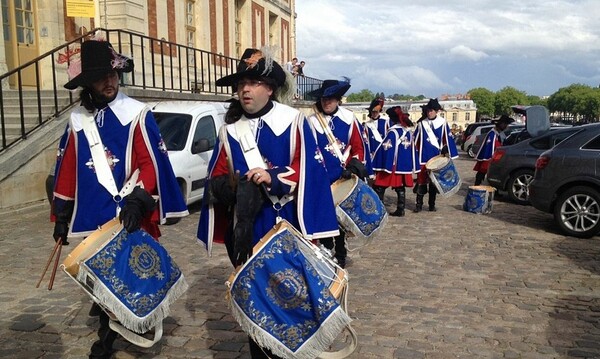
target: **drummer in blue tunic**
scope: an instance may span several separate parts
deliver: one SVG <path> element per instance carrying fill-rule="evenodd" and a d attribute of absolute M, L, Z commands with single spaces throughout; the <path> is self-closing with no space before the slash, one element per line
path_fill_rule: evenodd
<path fill-rule="evenodd" d="M 381 144 L 376 151 L 373 158 L 373 166 L 376 174 L 373 188 L 383 202 L 384 193 L 387 187 L 391 187 L 397 194 L 397 203 L 396 210 L 389 215 L 401 217 L 405 215 L 405 192 L 406 187 L 413 187 L 413 175 L 421 170 L 416 168 L 416 162 L 414 146 L 411 131 L 413 124 L 408 115 L 403 112 L 400 106 L 395 106 L 386 111 L 392 125 L 386 135 Z"/>
<path fill-rule="evenodd" d="M 362 135 L 362 129 L 360 124 L 353 112 L 340 106 L 342 97 L 351 86 L 349 81 L 331 80 L 325 80 L 320 88 L 307 94 L 317 100 L 313 107 L 314 113 L 308 118 L 315 131 L 317 142 L 324 159 L 329 180 L 328 185 L 333 183 L 341 178 L 350 178 L 353 173 L 363 180 L 369 175 L 365 165 L 368 154 Z M 340 266 L 344 268 L 346 264 L 347 250 L 345 244 L 345 234 L 342 230 L 340 235 L 332 239 L 321 239 L 321 243 L 329 250 L 335 249 L 335 258 Z"/>
<path fill-rule="evenodd" d="M 231 103 L 225 117 L 226 124 L 219 129 L 219 136 L 209 166 L 209 173 L 200 215 L 197 236 L 210 252 L 213 242 L 224 242 L 232 264 L 237 267 L 245 263 L 252 254 L 252 249 L 278 221 L 284 219 L 300 231 L 306 239 L 328 238 L 339 234 L 332 195 L 328 182 L 321 180 L 327 176 L 321 153 L 316 144 L 312 130 L 304 115 L 297 110 L 278 101 L 292 100 L 294 78 L 275 61 L 267 48 L 257 49 L 245 49 L 235 73 L 217 80 L 217 86 L 231 86 L 238 95 Z M 250 337 L 250 350 L 252 358 L 276 358 L 266 349 L 261 347 Z"/>
<path fill-rule="evenodd" d="M 502 115 L 499 119 L 491 120 L 495 125 L 493 129 L 488 132 L 485 139 L 476 156 L 477 162 L 473 169 L 476 173 L 475 181 L 474 185 L 481 185 L 487 173 L 491 159 L 497 147 L 501 147 L 505 137 L 503 131 L 515 120 L 506 115 Z"/>
<path fill-rule="evenodd" d="M 382 142 L 388 131 L 391 126 L 390 119 L 382 113 L 384 105 L 384 99 L 380 98 L 375 98 L 367 108 L 369 119 L 364 125 L 368 138 L 368 142 L 371 155 L 374 153 L 377 148 Z"/>
<path fill-rule="evenodd" d="M 429 192 L 428 204 L 429 206 L 429 211 L 437 211 L 435 206 L 437 191 L 435 185 L 430 181 L 428 172 L 425 166 L 430 159 L 441 154 L 448 156 L 453 159 L 458 157 L 458 152 L 453 135 L 445 118 L 437 115 L 442 108 L 437 99 L 430 99 L 428 103 L 423 106 L 423 113 L 424 117 L 418 121 L 414 134 L 415 147 L 417 151 L 418 164 L 420 167 L 420 171 L 417 176 L 416 197 L 416 204 L 414 212 L 422 212 L 424 195 Z"/>

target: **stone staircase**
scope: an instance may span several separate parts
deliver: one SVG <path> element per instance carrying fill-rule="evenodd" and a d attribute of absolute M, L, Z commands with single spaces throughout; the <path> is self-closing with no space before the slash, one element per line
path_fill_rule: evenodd
<path fill-rule="evenodd" d="M 39 126 L 71 103 L 70 92 L 66 90 L 58 90 L 55 97 L 55 92 L 51 90 L 40 90 L 39 99 L 37 90 L 22 90 L 22 111 L 18 90 L 2 90 L 2 108 L 4 120 L 2 124 L 0 120 L 0 131 L 4 129 L 6 136 L 6 143 L 10 144 L 19 139 L 22 133 L 22 122 L 21 115 L 23 118 L 24 128 L 27 133 Z"/>

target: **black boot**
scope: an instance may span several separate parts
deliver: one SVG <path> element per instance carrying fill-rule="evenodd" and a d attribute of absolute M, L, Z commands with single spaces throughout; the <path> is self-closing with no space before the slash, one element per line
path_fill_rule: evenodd
<path fill-rule="evenodd" d="M 424 195 L 421 195 L 417 194 L 416 197 L 416 203 L 414 211 L 416 213 L 421 212 L 423 208 L 423 203 Z"/>
<path fill-rule="evenodd" d="M 395 188 L 395 190 L 397 194 L 397 208 L 395 212 L 391 213 L 391 216 L 395 216 L 402 217 L 405 215 L 405 188 L 403 187 L 397 187 L 399 188 Z"/>
<path fill-rule="evenodd" d="M 429 187 L 429 197 L 428 199 L 429 211 L 433 212 L 437 210 L 435 206 L 437 192 L 437 188 L 432 184 L 430 184 Z"/>
<path fill-rule="evenodd" d="M 477 171 L 475 178 L 475 186 L 481 185 L 485 177 L 486 173 L 478 172 Z"/>
<path fill-rule="evenodd" d="M 113 348 L 113 344 L 118 334 L 109 327 L 109 316 L 102 310 L 99 315 L 99 319 L 100 327 L 98 331 L 99 340 L 93 343 L 89 357 L 91 359 L 110 359 L 114 352 Z"/>
<path fill-rule="evenodd" d="M 376 193 L 381 201 L 383 202 L 384 198 L 384 194 L 386 189 L 386 187 L 377 186 L 373 186 L 373 189 Z"/>

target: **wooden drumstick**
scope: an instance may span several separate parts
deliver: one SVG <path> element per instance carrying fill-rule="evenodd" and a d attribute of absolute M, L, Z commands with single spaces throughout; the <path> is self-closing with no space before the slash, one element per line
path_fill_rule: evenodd
<path fill-rule="evenodd" d="M 44 270 L 36 286 L 36 288 L 38 288 L 42 281 L 46 273 L 55 254 L 60 246 L 62 246 L 62 239 L 58 239 L 60 240 L 56 241 L 55 247 L 54 247 L 48 260 Z"/>
<path fill-rule="evenodd" d="M 52 290 L 53 284 L 55 277 L 61 254 L 62 244 L 62 238 L 58 240 L 59 244 L 55 261 L 53 268 L 53 269 L 48 287 L 48 290 Z"/>

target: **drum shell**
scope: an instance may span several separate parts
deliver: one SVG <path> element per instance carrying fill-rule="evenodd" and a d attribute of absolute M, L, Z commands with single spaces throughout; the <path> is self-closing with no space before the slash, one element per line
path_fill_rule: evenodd
<path fill-rule="evenodd" d="M 381 201 L 375 191 L 364 182 L 353 174 L 350 179 L 340 179 L 334 182 L 331 186 L 332 193 L 336 210 L 336 216 L 339 224 L 345 231 L 361 239 L 371 239 L 377 235 L 387 222 L 388 216 L 385 206 Z"/>
<path fill-rule="evenodd" d="M 430 159 L 425 166 L 429 172 L 429 176 L 431 181 L 435 186 L 440 195 L 444 197 L 448 197 L 457 192 L 460 188 L 462 181 L 452 159 L 441 154 Z"/>
<path fill-rule="evenodd" d="M 467 193 L 463 207 L 465 211 L 477 214 L 488 214 L 492 212 L 493 208 L 493 203 L 495 188 L 490 186 L 470 186 Z"/>

